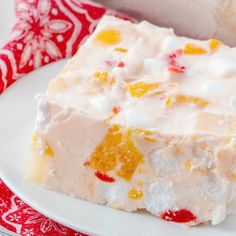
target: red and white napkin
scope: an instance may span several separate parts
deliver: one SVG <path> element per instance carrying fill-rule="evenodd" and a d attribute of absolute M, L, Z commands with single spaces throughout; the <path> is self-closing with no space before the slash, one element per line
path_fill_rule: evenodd
<path fill-rule="evenodd" d="M 4 45 L 0 51 L 0 94 L 9 86 L 25 74 L 54 61 L 73 56 L 83 42 L 94 30 L 101 17 L 105 14 L 113 15 L 124 19 L 133 20 L 120 13 L 106 8 L 93 2 L 85 0 L 16 0 L 16 9 L 17 21 L 14 26 L 8 42 Z M 78 236 L 83 235 L 53 221 L 37 212 L 22 201 L 0 180 L 0 225 L 11 231 L 23 236 L 59 236 L 63 235 L 68 236 Z"/>
<path fill-rule="evenodd" d="M 16 0 L 16 11 L 17 21 L 7 42 L 0 51 L 0 93 L 4 91 L 8 86 L 25 74 L 39 67 L 54 61 L 73 56 L 83 42 L 94 30 L 101 17 L 105 14 L 113 15 L 124 19 L 128 19 L 126 16 L 116 11 L 108 9 L 100 5 L 90 1 L 84 0 Z"/>
<path fill-rule="evenodd" d="M 0 225 L 5 228 L 22 236 L 84 236 L 84 234 L 77 232 L 66 227 L 42 215 L 38 212 L 30 207 L 19 198 L 11 192 L 11 191 L 0 179 Z"/>

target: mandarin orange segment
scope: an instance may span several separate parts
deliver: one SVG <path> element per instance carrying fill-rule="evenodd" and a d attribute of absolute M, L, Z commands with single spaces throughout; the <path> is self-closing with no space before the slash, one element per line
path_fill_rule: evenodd
<path fill-rule="evenodd" d="M 119 114 L 121 110 L 121 107 L 117 106 L 118 107 L 114 107 L 112 110 L 113 113 L 115 114 Z"/>
<path fill-rule="evenodd" d="M 33 134 L 32 137 L 32 141 L 33 145 L 37 142 L 38 138 L 36 134 Z"/>
<path fill-rule="evenodd" d="M 134 131 L 139 135 L 144 136 L 144 140 L 145 140 L 149 142 L 156 142 L 157 140 L 153 138 L 154 133 L 151 131 L 146 129 L 140 128 L 136 128 Z"/>
<path fill-rule="evenodd" d="M 138 98 L 141 97 L 151 91 L 156 89 L 160 87 L 160 84 L 156 83 L 157 84 L 151 84 L 143 82 L 136 82 L 138 83 L 130 84 L 129 87 L 129 91 L 132 97 Z"/>
<path fill-rule="evenodd" d="M 90 165 L 94 170 L 104 173 L 111 171 L 115 169 L 118 163 L 122 164 L 120 168 L 117 172 L 117 176 L 118 176 L 128 181 L 131 179 L 137 167 L 143 160 L 143 156 L 139 149 L 135 145 L 132 140 L 132 135 L 130 130 L 123 130 L 119 125 L 113 125 L 108 131 L 106 135 L 102 141 L 97 147 L 91 156 Z"/>
<path fill-rule="evenodd" d="M 139 164 L 143 162 L 143 155 L 140 150 L 136 147 L 132 140 L 131 132 L 130 131 L 126 131 L 123 137 L 122 143 L 121 144 L 118 150 L 118 154 L 119 160 L 122 164 L 120 170 L 117 171 L 117 176 L 118 176 L 126 180 L 126 181 L 130 181 Z"/>
<path fill-rule="evenodd" d="M 54 157 L 54 153 L 51 147 L 47 144 L 46 143 L 47 147 L 44 152 L 46 156 L 47 155 L 51 157 Z"/>
<path fill-rule="evenodd" d="M 107 83 L 109 80 L 109 76 L 107 71 L 103 72 L 95 72 L 94 76 L 97 78 L 100 83 Z"/>
<path fill-rule="evenodd" d="M 128 52 L 128 50 L 124 48 L 115 48 L 115 51 L 119 52 L 124 53 Z"/>
<path fill-rule="evenodd" d="M 172 105 L 173 98 L 172 97 L 174 96 L 169 96 L 165 101 L 165 105 L 168 107 Z"/>
<path fill-rule="evenodd" d="M 231 174 L 230 177 L 231 180 L 236 181 L 236 174 Z"/>
<path fill-rule="evenodd" d="M 187 95 L 175 94 L 177 95 L 172 95 L 167 98 L 165 103 L 167 107 L 168 106 L 172 106 L 174 104 L 178 104 L 191 103 L 196 105 L 201 108 L 205 108 L 208 104 L 209 106 L 209 101 L 206 100 L 199 97 L 198 97 Z"/>
<path fill-rule="evenodd" d="M 190 170 L 192 167 L 192 161 L 190 160 L 186 160 L 184 163 L 184 168 L 188 170 Z"/>
<path fill-rule="evenodd" d="M 54 157 L 55 153 L 54 155 L 54 152 L 47 142 L 43 140 L 41 140 L 41 146 L 42 144 L 44 148 L 44 152 L 43 153 L 45 156 Z M 37 143 L 39 140 L 39 138 L 35 133 L 32 137 L 32 146 L 34 150 L 37 150 Z"/>
<path fill-rule="evenodd" d="M 97 171 L 104 173 L 114 170 L 117 164 L 117 146 L 121 143 L 122 139 L 122 135 L 121 130 L 119 126 L 115 125 L 109 129 L 106 135 L 102 141 L 96 148 L 91 157 L 90 163 L 90 167 Z"/>
<path fill-rule="evenodd" d="M 193 55 L 202 54 L 206 54 L 207 52 L 205 49 L 196 45 L 192 44 L 188 43 L 190 44 L 186 44 L 184 47 L 183 52 L 185 54 Z"/>
<path fill-rule="evenodd" d="M 107 29 L 100 31 L 96 36 L 94 40 L 94 41 L 104 46 L 110 46 L 119 44 L 122 40 L 121 39 L 121 32 L 116 29 Z"/>
<path fill-rule="evenodd" d="M 143 197 L 143 191 L 142 191 L 135 189 L 131 189 L 128 193 L 128 198 L 131 200 L 138 200 Z"/>
<path fill-rule="evenodd" d="M 136 128 L 135 131 L 139 134 L 147 136 L 155 134 L 151 131 L 146 129 L 140 128 Z"/>
<path fill-rule="evenodd" d="M 220 46 L 224 44 L 222 42 L 215 39 L 211 39 L 209 42 L 209 46 L 212 52 L 216 51 L 219 47 Z"/>
<path fill-rule="evenodd" d="M 153 138 L 147 137 L 146 137 L 143 139 L 149 142 L 156 142 L 157 140 Z"/>
<path fill-rule="evenodd" d="M 99 83 L 104 84 L 105 84 L 112 86 L 115 82 L 116 84 L 116 80 L 113 76 L 112 79 L 110 76 L 109 78 L 109 73 L 106 71 L 102 72 L 95 72 L 94 75 L 96 79 L 97 79 Z"/>

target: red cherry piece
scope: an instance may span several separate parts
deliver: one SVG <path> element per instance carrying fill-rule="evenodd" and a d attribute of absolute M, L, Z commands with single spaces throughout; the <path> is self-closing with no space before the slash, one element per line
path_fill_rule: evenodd
<path fill-rule="evenodd" d="M 110 183 L 115 182 L 115 179 L 114 178 L 107 175 L 99 172 L 97 172 L 99 171 L 95 172 L 95 176 L 100 180 L 104 182 L 106 182 Z"/>
<path fill-rule="evenodd" d="M 178 210 L 168 210 L 161 215 L 161 218 L 167 221 L 171 221 L 179 223 L 187 223 L 196 220 L 197 218 L 192 212 L 186 209 L 182 209 Z"/>
<path fill-rule="evenodd" d="M 169 65 L 168 69 L 170 72 L 179 73 L 184 73 L 185 69 L 185 67 L 180 65 L 179 66 L 178 60 L 177 62 L 178 57 L 182 55 L 183 51 L 182 49 L 179 49 L 175 51 L 175 52 L 168 55 L 168 65 Z"/>
<path fill-rule="evenodd" d="M 118 67 L 124 67 L 125 66 L 124 62 L 119 62 L 117 66 Z"/>

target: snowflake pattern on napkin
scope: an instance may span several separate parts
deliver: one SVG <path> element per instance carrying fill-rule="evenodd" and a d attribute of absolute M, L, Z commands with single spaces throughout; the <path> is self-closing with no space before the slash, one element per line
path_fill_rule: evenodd
<path fill-rule="evenodd" d="M 84 234 L 76 232 L 42 215 L 35 210 L 30 207 L 26 204 L 9 190 L 7 186 L 0 180 L 0 225 L 11 231 L 23 236 L 61 236 L 65 235 L 66 236 L 85 236 Z"/>
<path fill-rule="evenodd" d="M 49 63 L 65 58 L 73 56 L 83 42 L 94 30 L 98 22 L 104 14 L 113 15 L 126 20 L 133 20 L 118 12 L 106 8 L 93 2 L 85 0 L 16 0 L 16 12 L 17 20 L 14 26 L 8 42 L 0 50 L 0 94 L 10 85 L 25 74 Z M 37 212 L 26 204 L 10 191 L 6 185 L 0 179 L 0 225 L 11 231 L 24 236 L 59 236 L 63 235 L 68 236 L 83 236 L 83 235 L 53 221 Z"/>
<path fill-rule="evenodd" d="M 16 0 L 16 11 L 17 21 L 13 29 L 8 42 L 3 47 L 0 51 L 0 93 L 2 93 L 6 88 L 23 75 L 31 71 L 49 63 L 65 58 L 73 56 L 83 42 L 94 30 L 101 17 L 105 14 L 113 15 L 124 19 L 128 19 L 125 15 L 109 9 L 90 1 L 84 0 Z"/>

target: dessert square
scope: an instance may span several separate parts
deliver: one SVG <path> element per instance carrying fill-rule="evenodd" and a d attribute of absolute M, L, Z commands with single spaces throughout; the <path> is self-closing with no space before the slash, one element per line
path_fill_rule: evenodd
<path fill-rule="evenodd" d="M 165 220 L 194 225 L 205 222 L 210 222 L 215 225 L 224 220 L 225 216 L 233 211 L 236 203 L 236 143 L 235 139 L 236 117 L 236 49 L 224 45 L 216 39 L 202 41 L 176 36 L 172 29 L 161 28 L 144 21 L 137 24 L 111 17 L 105 15 L 95 31 L 63 69 L 50 83 L 47 92 L 37 96 L 37 114 L 32 144 L 33 152 L 27 174 L 29 179 L 47 188 L 93 202 L 128 211 L 144 209 Z"/>

